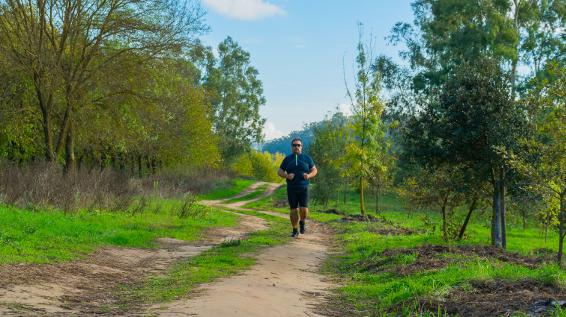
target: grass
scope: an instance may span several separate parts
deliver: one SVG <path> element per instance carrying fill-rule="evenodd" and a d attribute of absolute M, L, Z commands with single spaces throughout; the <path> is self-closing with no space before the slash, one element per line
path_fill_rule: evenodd
<path fill-rule="evenodd" d="M 178 218 L 177 213 L 182 205 L 182 201 L 170 200 L 154 200 L 146 206 L 145 210 L 136 213 L 97 211 L 83 211 L 71 214 L 66 214 L 60 211 L 35 211 L 27 209 L 22 209 L 0 204 L 0 264 L 31 263 L 49 263 L 66 261 L 82 257 L 103 246 L 137 247 L 146 248 L 154 247 L 154 240 L 159 237 L 168 237 L 190 241 L 199 239 L 206 228 L 217 226 L 234 226 L 238 217 L 209 207 L 198 205 L 194 207 L 200 210 L 199 214 L 206 216 L 199 218 Z"/>
<path fill-rule="evenodd" d="M 311 208 L 310 218 L 330 224 L 337 233 L 336 239 L 343 252 L 327 261 L 325 271 L 336 276 L 343 281 L 344 286 L 338 289 L 338 297 L 344 300 L 362 315 L 381 316 L 391 315 L 416 316 L 443 316 L 442 311 L 433 313 L 418 313 L 418 299 L 425 297 L 443 297 L 459 286 L 465 288 L 472 280 L 487 280 L 500 279 L 509 280 L 532 279 L 546 285 L 566 287 L 566 272 L 554 264 L 546 264 L 536 268 L 531 268 L 518 264 L 504 263 L 494 259 L 471 256 L 460 256 L 448 253 L 440 255 L 451 259 L 451 264 L 442 268 L 416 272 L 405 276 L 391 273 L 396 267 L 413 263 L 416 259 L 416 254 L 404 254 L 392 257 L 379 256 L 384 250 L 419 247 L 425 244 L 445 245 L 440 236 L 440 216 L 438 212 L 410 210 L 395 194 L 390 193 L 380 196 L 380 214 L 375 213 L 375 203 L 367 201 L 368 214 L 383 217 L 397 226 L 413 229 L 417 233 L 408 235 L 383 235 L 375 232 L 390 225 L 382 223 L 348 223 L 335 221 L 342 216 L 320 212 L 329 208 L 335 208 L 348 214 L 359 214 L 359 203 L 357 193 L 349 192 L 345 202 L 341 199 L 338 204 L 325 207 L 313 204 Z M 526 255 L 533 255 L 537 249 L 545 248 L 556 252 L 557 234 L 553 232 L 549 233 L 548 242 L 544 241 L 543 229 L 532 226 L 524 230 L 517 220 L 511 218 L 508 227 L 508 250 Z M 471 245 L 490 245 L 490 211 L 483 213 L 476 213 L 473 217 L 467 231 L 466 239 L 456 244 Z M 275 190 L 274 196 L 264 198 L 246 205 L 247 208 L 270 210 L 287 213 L 285 187 Z M 376 263 L 380 266 L 377 271 L 367 270 L 366 263 Z M 564 316 L 564 311 L 556 310 L 553 314 L 557 316 Z M 456 217 L 462 218 L 464 211 L 457 211 Z"/>
<path fill-rule="evenodd" d="M 215 188 L 209 192 L 199 195 L 198 198 L 202 200 L 216 200 L 228 198 L 232 197 L 238 194 L 251 185 L 257 181 L 250 179 L 234 178 L 227 182 L 221 183 Z"/>
<path fill-rule="evenodd" d="M 265 192 L 269 185 L 265 184 L 259 186 L 253 191 L 243 196 L 227 200 L 227 201 L 223 202 L 228 204 L 237 202 L 242 201 L 246 201 L 250 200 L 255 199 L 260 196 Z"/>
<path fill-rule="evenodd" d="M 226 242 L 196 256 L 176 264 L 165 275 L 153 277 L 129 292 L 129 300 L 142 301 L 146 303 L 158 303 L 171 301 L 185 295 L 200 284 L 235 274 L 249 268 L 256 263 L 255 254 L 263 248 L 283 244 L 289 240 L 287 233 L 287 221 L 271 216 L 253 212 L 243 212 L 266 219 L 269 224 L 269 229 L 252 233 L 246 239 Z"/>

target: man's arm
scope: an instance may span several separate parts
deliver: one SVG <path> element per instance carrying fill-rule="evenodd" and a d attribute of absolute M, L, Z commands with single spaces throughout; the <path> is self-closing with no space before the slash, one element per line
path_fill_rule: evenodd
<path fill-rule="evenodd" d="M 307 180 L 312 178 L 316 176 L 317 174 L 317 170 L 316 166 L 313 166 L 310 170 L 308 174 L 306 173 L 304 174 L 304 178 Z"/>
<path fill-rule="evenodd" d="M 277 173 L 280 177 L 290 180 L 292 180 L 294 178 L 294 174 L 292 173 L 288 174 L 282 169 L 280 167 Z"/>

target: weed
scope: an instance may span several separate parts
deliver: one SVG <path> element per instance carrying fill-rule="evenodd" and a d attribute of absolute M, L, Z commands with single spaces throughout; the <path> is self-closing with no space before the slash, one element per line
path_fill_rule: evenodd
<path fill-rule="evenodd" d="M 240 246 L 242 242 L 240 239 L 227 239 L 221 243 L 220 247 L 233 247 Z"/>

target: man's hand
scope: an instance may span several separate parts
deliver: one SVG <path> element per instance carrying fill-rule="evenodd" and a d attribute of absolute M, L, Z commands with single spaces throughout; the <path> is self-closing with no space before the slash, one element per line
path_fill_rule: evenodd
<path fill-rule="evenodd" d="M 310 177 L 311 176 L 307 173 L 304 173 L 303 176 L 305 180 L 308 180 Z"/>
<path fill-rule="evenodd" d="M 286 179 L 289 180 L 293 180 L 295 175 L 294 173 L 289 173 L 288 175 L 287 173 Z"/>

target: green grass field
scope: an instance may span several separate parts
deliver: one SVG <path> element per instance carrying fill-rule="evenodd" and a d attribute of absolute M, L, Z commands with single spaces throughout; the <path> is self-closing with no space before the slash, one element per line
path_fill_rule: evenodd
<path fill-rule="evenodd" d="M 137 247 L 148 248 L 154 247 L 154 239 L 161 237 L 170 237 L 189 241 L 198 239 L 207 227 L 235 225 L 237 217 L 206 206 L 195 206 L 204 217 L 178 218 L 177 213 L 183 202 L 175 200 L 154 200 L 143 212 L 131 213 L 126 212 L 86 211 L 68 214 L 58 211 L 34 211 L 21 209 L 0 204 L 0 264 L 29 263 L 50 263 L 71 260 L 87 255 L 98 248 L 105 246 Z"/>
<path fill-rule="evenodd" d="M 566 287 L 566 272 L 551 262 L 533 267 L 501 261 L 494 257 L 444 252 L 436 254 L 437 260 L 448 262 L 435 268 L 419 267 L 417 260 L 420 248 L 430 245 L 447 245 L 440 237 L 440 214 L 433 211 L 412 211 L 395 194 L 387 194 L 380 198 L 381 213 L 377 214 L 373 204 L 369 202 L 368 214 L 387 220 L 380 222 L 337 222 L 343 216 L 320 212 L 333 207 L 350 215 L 359 214 L 357 194 L 352 192 L 348 195 L 346 203 L 341 199 L 337 207 L 333 204 L 327 207 L 311 205 L 310 218 L 330 224 L 337 234 L 336 238 L 342 252 L 328 260 L 325 271 L 338 277 L 344 285 L 336 295 L 363 316 L 443 316 L 442 310 L 436 313 L 419 311 L 419 300 L 442 298 L 453 291 L 471 289 L 471 283 L 480 280 L 502 280 L 507 281 L 530 280 L 553 287 Z M 543 228 L 531 227 L 524 229 L 512 220 L 508 226 L 508 251 L 517 252 L 517 257 L 534 255 L 542 249 L 553 253 L 557 248 L 557 234 L 551 231 L 545 243 Z M 489 213 L 475 214 L 471 221 L 464 241 L 451 243 L 452 247 L 465 246 L 488 246 L 490 242 Z M 276 191 L 274 195 L 246 205 L 250 208 L 272 210 L 287 213 L 285 186 Z M 416 266 L 415 270 L 405 275 L 398 272 L 404 268 L 412 268 Z M 564 312 L 557 310 L 548 314 L 561 317 Z M 396 229 L 405 230 L 411 234 L 395 234 Z"/>

